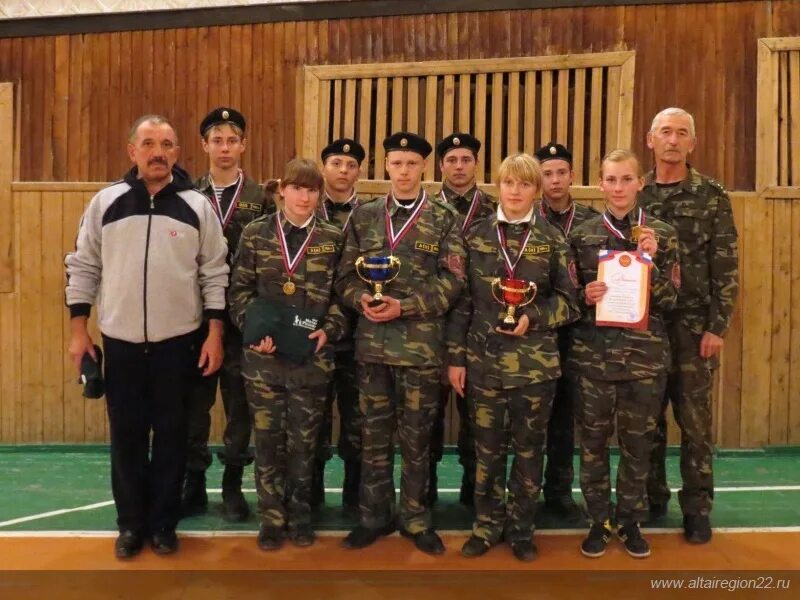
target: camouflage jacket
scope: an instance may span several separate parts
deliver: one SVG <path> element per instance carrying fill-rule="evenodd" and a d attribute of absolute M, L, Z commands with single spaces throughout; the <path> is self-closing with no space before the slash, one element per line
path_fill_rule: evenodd
<path fill-rule="evenodd" d="M 327 194 L 323 193 L 320 198 L 317 214 L 320 217 L 335 225 L 342 231 L 345 229 L 354 208 L 358 206 L 359 200 L 355 194 L 345 203 L 336 204 Z"/>
<path fill-rule="evenodd" d="M 559 213 L 553 210 L 541 199 L 534 204 L 534 209 L 539 218 L 544 218 L 552 225 L 558 228 L 566 240 L 572 229 L 578 226 L 587 220 L 596 216 L 600 213 L 590 206 L 581 204 L 572 200 L 570 209 L 563 213 Z"/>
<path fill-rule="evenodd" d="M 258 354 L 247 348 L 244 353 L 251 353 L 250 358 L 258 357 L 259 373 L 272 374 L 280 381 L 285 379 L 287 369 L 292 369 L 292 378 L 306 385 L 326 382 L 333 370 L 333 344 L 347 333 L 348 323 L 341 306 L 333 293 L 333 276 L 342 247 L 342 234 L 335 226 L 315 218 L 315 227 L 305 257 L 298 266 L 291 279 L 297 286 L 294 295 L 285 295 L 282 288 L 287 279 L 276 228 L 276 215 L 268 215 L 260 218 L 247 225 L 242 233 L 233 271 L 229 296 L 230 315 L 235 325 L 242 330 L 247 306 L 259 296 L 277 305 L 296 307 L 307 310 L 320 320 L 329 342 L 310 360 L 301 366 L 289 365 L 274 355 Z"/>
<path fill-rule="evenodd" d="M 737 234 L 729 198 L 722 185 L 690 168 L 688 178 L 667 191 L 659 190 L 653 171 L 646 176 L 645 186 L 639 195 L 639 204 L 651 214 L 676 228 L 681 258 L 681 284 L 676 313 L 669 317 L 683 323 L 698 335 L 706 331 L 722 336 L 729 327 L 738 291 L 738 253 Z"/>
<path fill-rule="evenodd" d="M 535 203 L 534 208 L 536 213 L 540 218 L 544 218 L 560 232 L 564 237 L 565 241 L 573 229 L 587 220 L 600 214 L 593 207 L 578 203 L 572 200 L 570 209 L 563 213 L 559 213 L 553 210 L 541 199 Z M 570 326 L 566 326 L 559 329 L 559 348 L 561 353 L 562 363 L 565 359 L 569 344 L 569 335 L 568 331 Z"/>
<path fill-rule="evenodd" d="M 235 252 L 238 247 L 240 237 L 245 226 L 256 218 L 266 214 L 274 213 L 275 209 L 269 193 L 265 193 L 263 187 L 251 179 L 246 177 L 232 214 L 227 224 L 222 229 L 228 245 L 228 264 L 232 266 Z M 210 199 L 216 211 L 217 209 L 213 187 L 210 175 L 206 174 L 194 183 L 194 187 Z M 223 191 L 222 208 L 224 214 L 233 199 L 236 190 L 236 186 L 229 186 Z"/>
<path fill-rule="evenodd" d="M 398 276 L 385 289 L 386 294 L 401 301 L 402 316 L 386 323 L 372 323 L 362 315 L 360 300 L 363 293 L 373 294 L 371 287 L 357 276 L 354 263 L 359 256 L 385 256 L 391 254 L 385 223 L 387 205 L 396 232 L 406 220 L 406 210 L 397 207 L 395 203 L 383 196 L 361 204 L 354 212 L 346 234 L 345 245 L 337 275 L 336 288 L 344 304 L 360 313 L 356 334 L 356 357 L 357 361 L 405 366 L 428 366 L 441 365 L 444 351 L 444 316 L 461 292 L 464 282 L 465 252 L 458 213 L 451 207 L 428 195 L 415 223 L 392 252 L 402 262 Z"/>
<path fill-rule="evenodd" d="M 492 196 L 478 189 L 477 185 L 473 185 L 465 194 L 461 195 L 449 188 L 444 182 L 441 189 L 437 195 L 436 198 L 450 205 L 458 212 L 462 219 L 462 228 L 467 229 L 471 224 L 480 219 L 490 216 L 496 212 L 497 206 L 497 200 Z M 480 193 L 481 197 L 478 204 L 470 218 L 470 222 L 464 228 L 464 220 L 469 214 L 472 202 L 476 193 Z"/>
<path fill-rule="evenodd" d="M 575 285 L 569 275 L 570 251 L 559 231 L 535 213 L 530 223 L 532 234 L 514 271 L 515 278 L 535 282 L 537 291 L 533 302 L 516 311 L 517 317 L 527 313 L 530 323 L 527 333 L 520 337 L 505 335 L 495 329 L 506 313 L 505 308 L 493 296 L 492 279 L 508 277 L 497 233 L 498 222 L 496 215 L 479 220 L 467 233 L 466 244 L 468 253 L 467 286 L 448 317 L 447 330 L 448 363 L 453 366 L 467 366 L 467 378 L 472 382 L 498 388 L 510 388 L 557 379 L 561 374 L 557 334 L 557 328 L 580 317 Z M 512 260 L 519 255 L 520 247 L 528 229 L 524 224 L 501 224 L 507 236 L 508 250 Z"/>
<path fill-rule="evenodd" d="M 568 241 L 575 255 L 576 273 L 579 285 L 578 295 L 583 311 L 582 319 L 570 332 L 570 345 L 567 358 L 567 371 L 592 379 L 612 381 L 622 381 L 649 378 L 666 371 L 670 364 L 669 342 L 663 315 L 675 307 L 680 279 L 678 243 L 675 229 L 666 223 L 646 216 L 645 225 L 654 229 L 657 238 L 658 250 L 654 258 L 651 273 L 648 330 L 595 326 L 595 307 L 585 304 L 585 285 L 597 279 L 599 252 L 603 250 L 635 250 L 636 244 L 618 238 L 605 227 L 602 215 L 598 215 L 572 230 Z M 621 221 L 613 221 L 626 237 L 630 237 L 631 223 L 639 211 L 633 210 Z"/>
<path fill-rule="evenodd" d="M 347 203 L 337 205 L 330 197 L 323 193 L 317 210 L 317 214 L 320 218 L 324 219 L 344 232 L 345 228 L 349 226 L 349 220 L 354 209 L 359 205 L 360 201 L 355 193 Z M 348 352 L 352 353 L 354 348 L 354 335 L 357 323 L 358 315 L 352 309 L 342 306 L 343 310 L 347 316 L 350 322 L 349 333 L 335 345 L 336 352 Z"/>

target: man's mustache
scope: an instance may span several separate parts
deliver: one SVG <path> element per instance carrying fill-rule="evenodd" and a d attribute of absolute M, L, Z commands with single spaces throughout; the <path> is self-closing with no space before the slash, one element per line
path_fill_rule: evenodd
<path fill-rule="evenodd" d="M 155 164 L 161 164 L 165 166 L 167 166 L 167 162 L 165 158 L 161 157 L 154 157 L 147 162 L 148 166 Z"/>

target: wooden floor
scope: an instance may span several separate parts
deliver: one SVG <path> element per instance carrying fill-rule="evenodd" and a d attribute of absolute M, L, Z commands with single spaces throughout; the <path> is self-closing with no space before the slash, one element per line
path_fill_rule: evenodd
<path fill-rule="evenodd" d="M 312 548 L 298 549 L 288 545 L 274 554 L 258 551 L 253 536 L 219 537 L 182 536 L 180 552 L 168 557 L 155 556 L 148 548 L 132 561 L 117 561 L 113 555 L 113 537 L 0 538 L 0 563 L 6 571 L 0 590 L 0 598 L 79 598 L 86 600 L 113 598 L 189 598 L 193 600 L 262 597 L 301 598 L 411 598 L 415 600 L 455 598 L 593 598 L 609 594 L 616 598 L 640 598 L 647 595 L 694 597 L 692 590 L 653 591 L 652 579 L 679 578 L 686 585 L 702 576 L 707 583 L 746 577 L 763 586 L 788 579 L 789 589 L 739 590 L 733 597 L 794 597 L 800 587 L 800 533 L 740 533 L 716 532 L 711 543 L 702 547 L 688 545 L 678 533 L 649 534 L 653 555 L 641 561 L 629 557 L 617 541 L 612 541 L 604 558 L 587 560 L 579 552 L 580 535 L 536 535 L 540 556 L 529 565 L 515 561 L 506 545 L 500 545 L 479 559 L 462 559 L 459 550 L 465 535 L 444 535 L 448 551 L 442 557 L 431 557 L 415 550 L 409 541 L 394 535 L 358 552 L 340 549 L 340 535 L 323 535 Z M 732 597 L 727 589 L 700 589 L 697 597 Z"/>

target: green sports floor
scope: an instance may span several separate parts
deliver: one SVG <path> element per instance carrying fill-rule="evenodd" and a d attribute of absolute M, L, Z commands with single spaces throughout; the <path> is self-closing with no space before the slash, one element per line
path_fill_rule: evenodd
<path fill-rule="evenodd" d="M 89 535 L 115 531 L 115 515 L 110 489 L 108 448 L 104 446 L 26 446 L 0 446 L 0 536 L 60 534 Z M 718 529 L 765 531 L 800 531 L 800 446 L 741 451 L 719 450 L 715 459 L 716 496 L 713 514 L 713 526 Z M 438 529 L 459 531 L 470 529 L 470 512 L 457 502 L 461 471 L 455 455 L 449 450 L 439 468 L 440 500 L 435 508 L 434 519 Z M 216 533 L 252 532 L 258 528 L 255 516 L 240 524 L 227 524 L 219 515 L 221 466 L 215 463 L 208 474 L 210 504 L 208 514 L 183 520 L 179 529 L 185 532 Z M 339 531 L 348 529 L 355 523 L 343 517 L 340 510 L 343 469 L 338 457 L 328 463 L 326 474 L 326 506 L 315 516 L 318 530 Z M 647 527 L 666 529 L 681 527 L 680 511 L 675 493 L 667 517 Z M 670 448 L 668 463 L 669 483 L 674 490 L 680 481 L 677 449 Z M 540 515 L 539 530 L 583 529 L 583 525 L 570 524 Z M 252 483 L 246 483 L 246 495 L 253 507 L 256 498 Z M 575 498 L 581 498 L 575 482 Z M 399 482 L 399 467 L 396 467 L 396 482 Z"/>

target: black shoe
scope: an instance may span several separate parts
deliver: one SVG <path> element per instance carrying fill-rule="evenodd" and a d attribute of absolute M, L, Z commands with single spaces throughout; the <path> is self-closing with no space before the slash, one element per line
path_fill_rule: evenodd
<path fill-rule="evenodd" d="M 668 512 L 668 502 L 661 503 L 655 502 L 651 502 L 649 506 L 649 521 L 654 521 L 662 518 L 666 516 Z"/>
<path fill-rule="evenodd" d="M 177 551 L 179 543 L 174 529 L 162 529 L 152 534 L 151 539 L 151 545 L 153 550 L 156 554 L 163 555 L 171 554 Z"/>
<path fill-rule="evenodd" d="M 704 544 L 709 542 L 712 536 L 712 531 L 708 515 L 692 515 L 688 514 L 683 517 L 684 534 L 687 541 L 693 544 Z"/>
<path fill-rule="evenodd" d="M 546 499 L 544 505 L 545 511 L 561 519 L 571 522 L 576 522 L 581 521 L 584 517 L 584 513 L 581 508 L 570 495 L 565 495 L 554 498 Z"/>
<path fill-rule="evenodd" d="M 635 558 L 645 558 L 650 556 L 650 547 L 648 543 L 642 536 L 639 528 L 639 524 L 635 522 L 629 522 L 629 523 L 619 526 L 617 530 L 617 536 L 623 543 L 625 548 L 629 555 Z"/>
<path fill-rule="evenodd" d="M 475 491 L 474 481 L 469 478 L 465 472 L 463 477 L 459 494 L 459 502 L 464 505 L 470 507 L 474 506 L 474 489 Z"/>
<path fill-rule="evenodd" d="M 325 462 L 316 458 L 314 462 L 312 475 L 309 505 L 312 510 L 316 511 L 325 504 L 324 476 Z"/>
<path fill-rule="evenodd" d="M 379 528 L 368 528 L 360 525 L 354 528 L 342 541 L 342 547 L 349 549 L 358 549 L 366 547 L 374 543 L 378 539 L 383 536 L 387 536 L 396 531 L 395 523 L 391 523 Z"/>
<path fill-rule="evenodd" d="M 208 498 L 206 490 L 206 477 L 204 471 L 187 471 L 184 483 L 181 500 L 181 511 L 182 517 L 188 517 L 203 514 L 207 511 L 208 502 Z"/>
<path fill-rule="evenodd" d="M 359 500 L 359 492 L 361 469 L 361 465 L 360 461 L 345 461 L 345 469 L 342 496 L 342 504 L 344 512 L 347 516 L 355 516 L 358 514 Z"/>
<path fill-rule="evenodd" d="M 141 552 L 143 545 L 143 539 L 140 533 L 130 530 L 126 530 L 119 533 L 115 543 L 115 554 L 118 559 L 126 559 L 131 558 L 137 555 Z"/>
<path fill-rule="evenodd" d="M 537 548 L 531 539 L 523 539 L 519 540 L 515 540 L 510 542 L 512 552 L 516 559 L 525 562 L 533 561 L 538 556 Z"/>
<path fill-rule="evenodd" d="M 607 544 L 612 535 L 609 520 L 604 523 L 594 523 L 591 527 L 589 533 L 581 545 L 581 552 L 585 557 L 595 558 L 602 557 L 605 553 Z"/>
<path fill-rule="evenodd" d="M 469 558 L 481 556 L 488 552 L 491 547 L 490 541 L 471 535 L 462 547 L 461 552 L 462 556 Z"/>
<path fill-rule="evenodd" d="M 434 462 L 430 464 L 429 479 L 429 483 L 427 495 L 428 506 L 432 508 L 438 500 L 438 486 L 437 463 Z"/>
<path fill-rule="evenodd" d="M 264 551 L 269 551 L 278 550 L 283 544 L 285 536 L 283 528 L 261 524 L 257 538 L 257 544 L 260 549 Z"/>
<path fill-rule="evenodd" d="M 439 555 L 445 552 L 445 547 L 441 539 L 433 529 L 429 529 L 413 534 L 403 529 L 400 530 L 401 535 L 412 540 L 417 548 L 421 551 L 431 555 Z"/>
<path fill-rule="evenodd" d="M 224 520 L 230 522 L 242 522 L 247 520 L 250 512 L 249 507 L 242 492 L 242 488 L 243 467 L 234 465 L 226 465 L 224 470 L 222 482 L 222 497 L 223 503 L 222 507 Z"/>
<path fill-rule="evenodd" d="M 315 533 L 311 525 L 312 524 L 300 524 L 300 525 L 290 528 L 288 536 L 291 542 L 298 547 L 307 547 L 313 545 L 315 541 Z"/>

